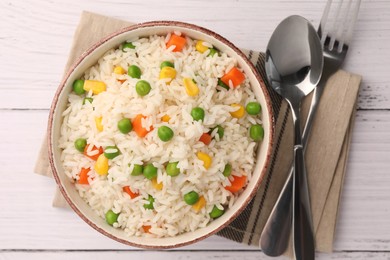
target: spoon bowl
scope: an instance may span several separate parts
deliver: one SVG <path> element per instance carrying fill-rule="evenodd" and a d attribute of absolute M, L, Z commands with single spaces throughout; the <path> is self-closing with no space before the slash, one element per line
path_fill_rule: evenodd
<path fill-rule="evenodd" d="M 322 47 L 315 29 L 307 20 L 299 16 L 290 16 L 281 22 L 275 30 L 268 44 L 266 55 L 267 58 L 265 66 L 268 80 L 277 93 L 286 98 L 292 98 L 298 96 L 302 98 L 311 92 L 317 84 L 321 77 L 323 64 Z"/>
<path fill-rule="evenodd" d="M 315 253 L 315 247 L 309 196 L 303 150 L 304 150 L 301 133 L 300 106 L 302 99 L 314 89 L 321 78 L 323 66 L 323 55 L 321 42 L 313 26 L 307 20 L 300 16 L 295 15 L 287 18 L 280 23 L 275 30 L 267 46 L 265 67 L 268 80 L 274 90 L 284 98 L 290 104 L 294 126 L 294 160 L 292 202 L 290 206 L 292 218 L 282 218 L 269 219 L 261 236 L 260 245 L 264 253 L 268 255 L 275 256 L 275 252 L 282 250 L 281 246 L 283 245 L 278 238 L 284 236 L 282 240 L 286 241 L 291 229 L 294 259 L 314 259 Z M 279 223 L 283 219 L 290 219 L 291 223 Z"/>

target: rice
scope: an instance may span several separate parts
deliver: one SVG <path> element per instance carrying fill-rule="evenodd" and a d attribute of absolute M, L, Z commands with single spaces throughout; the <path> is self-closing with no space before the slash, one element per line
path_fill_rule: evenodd
<path fill-rule="evenodd" d="M 165 36 L 154 35 L 147 38 L 133 39 L 132 43 L 136 48 L 123 51 L 119 48 L 110 50 L 92 67 L 85 72 L 83 79 L 105 82 L 107 90 L 94 96 L 92 89 L 83 96 L 70 93 L 68 107 L 63 113 L 63 120 L 59 145 L 62 150 L 61 158 L 66 175 L 73 180 L 80 195 L 99 216 L 104 218 L 107 211 L 111 210 L 119 216 L 113 226 L 124 230 L 128 236 L 169 237 L 203 228 L 213 220 L 209 214 L 214 207 L 225 211 L 233 205 L 240 193 L 233 193 L 225 189 L 235 177 L 225 177 L 222 173 L 226 164 L 231 164 L 234 176 L 246 176 L 250 181 L 255 161 L 255 153 L 258 144 L 249 137 L 248 130 L 252 124 L 261 124 L 261 117 L 246 115 L 241 118 L 233 118 L 230 113 L 238 110 L 230 104 L 240 104 L 244 106 L 249 102 L 256 100 L 247 78 L 238 88 L 233 88 L 233 82 L 229 81 L 230 91 L 217 87 L 218 80 L 228 71 L 237 65 L 237 61 L 224 53 L 209 57 L 210 50 L 201 53 L 195 49 L 195 41 L 187 36 L 185 48 L 179 52 L 173 52 L 176 46 L 165 47 L 172 34 L 180 36 L 180 32 L 175 31 Z M 144 97 L 138 96 L 135 86 L 139 79 L 133 78 L 126 74 L 117 74 L 112 71 L 117 66 L 127 68 L 131 65 L 137 65 L 142 71 L 141 80 L 147 80 L 151 86 L 150 92 Z M 145 116 L 141 121 L 142 127 L 151 132 L 141 139 L 134 131 L 124 134 L 118 131 L 118 121 L 124 118 L 134 119 L 139 114 Z M 95 169 L 96 162 L 87 157 L 96 156 L 101 152 L 93 147 L 108 147 L 105 151 L 106 157 L 121 152 L 117 157 L 108 160 L 108 174 L 99 175 Z M 157 168 L 156 183 L 162 185 L 158 190 L 151 181 L 142 175 L 136 176 L 131 175 L 136 165 L 145 165 L 149 163 Z M 194 190 L 205 199 L 205 205 L 198 212 L 183 200 L 183 195 Z M 170 82 L 166 79 L 159 79 L 160 65 L 162 61 L 172 61 L 177 72 L 176 77 Z M 189 96 L 183 86 L 183 78 L 192 78 L 200 90 L 197 96 Z M 169 142 L 161 142 L 157 133 L 160 126 L 168 126 L 173 130 L 174 136 Z M 190 111 L 195 107 L 202 107 L 206 113 L 203 121 L 194 121 Z M 180 170 L 180 174 L 174 177 L 168 175 L 165 168 L 168 162 L 178 162 L 177 166 Z M 87 156 L 75 149 L 74 141 L 79 138 L 85 138 L 88 144 L 85 152 Z M 199 151 L 207 154 L 213 159 L 210 168 L 205 169 L 203 161 L 196 156 Z M 90 168 L 87 185 L 79 183 L 81 168 Z M 199 141 L 202 135 L 209 132 L 213 140 L 207 145 Z M 150 194 L 154 198 L 153 209 L 144 208 Z M 127 186 L 132 193 L 139 193 L 133 199 L 122 188 Z M 222 138 L 218 134 L 217 124 L 224 128 L 224 134 Z M 100 118 L 103 131 L 99 131 L 96 118 Z M 84 101 L 84 97 L 93 97 L 92 103 Z M 170 118 L 164 123 L 161 118 L 166 115 Z M 205 41 L 203 45 L 209 48 L 214 47 Z M 144 226 L 151 226 L 149 231 L 143 230 Z"/>

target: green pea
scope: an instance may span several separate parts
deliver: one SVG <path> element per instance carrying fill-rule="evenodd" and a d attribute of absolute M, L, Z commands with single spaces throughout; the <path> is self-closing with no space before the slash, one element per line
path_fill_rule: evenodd
<path fill-rule="evenodd" d="M 257 102 L 249 102 L 246 106 L 246 110 L 248 114 L 252 115 L 256 115 L 260 113 L 261 109 L 261 105 Z"/>
<path fill-rule="evenodd" d="M 177 167 L 178 163 L 179 162 L 170 162 L 166 165 L 166 169 L 167 175 L 174 177 L 180 174 L 180 169 Z"/>
<path fill-rule="evenodd" d="M 138 176 L 142 174 L 143 172 L 143 166 L 139 164 L 134 164 L 133 171 L 132 169 L 131 175 L 134 176 Z"/>
<path fill-rule="evenodd" d="M 105 217 L 107 223 L 112 226 L 116 221 L 117 223 L 117 221 L 119 214 L 114 213 L 112 210 L 110 210 L 106 212 Z"/>
<path fill-rule="evenodd" d="M 148 203 L 146 203 L 143 205 L 145 209 L 154 209 L 154 204 L 153 206 L 155 199 L 152 197 L 154 196 L 148 195 L 148 200 L 147 198 Z"/>
<path fill-rule="evenodd" d="M 150 84 L 146 81 L 145 80 L 141 80 L 136 83 L 136 91 L 138 95 L 143 96 L 147 95 L 150 92 L 151 88 Z"/>
<path fill-rule="evenodd" d="M 204 117 L 205 117 L 205 113 L 203 109 L 199 107 L 196 107 L 191 110 L 191 114 L 192 118 L 196 121 L 203 121 Z"/>
<path fill-rule="evenodd" d="M 225 177 L 229 177 L 231 175 L 232 169 L 232 165 L 230 164 L 226 164 L 224 170 L 223 169 L 223 174 Z"/>
<path fill-rule="evenodd" d="M 174 68 L 174 64 L 172 62 L 168 61 L 163 61 L 160 66 L 160 70 L 161 69 L 165 67 L 170 67 Z"/>
<path fill-rule="evenodd" d="M 193 191 L 190 192 L 184 195 L 184 197 L 183 197 L 185 202 L 189 205 L 194 205 L 197 201 L 198 203 L 199 197 L 199 196 L 197 192 Z"/>
<path fill-rule="evenodd" d="M 215 54 L 218 54 L 218 50 L 214 48 L 210 48 L 209 50 L 210 50 L 209 54 L 207 56 L 213 57 Z"/>
<path fill-rule="evenodd" d="M 172 129 L 166 126 L 162 126 L 158 128 L 158 135 L 161 141 L 166 142 L 172 139 L 174 135 L 174 133 Z"/>
<path fill-rule="evenodd" d="M 112 159 L 116 157 L 120 154 L 120 151 L 117 146 L 107 146 L 104 150 L 104 156 L 108 159 Z"/>
<path fill-rule="evenodd" d="M 211 218 L 215 219 L 223 215 L 224 214 L 224 210 L 220 210 L 217 206 L 214 205 L 214 206 L 212 210 L 209 214 Z"/>
<path fill-rule="evenodd" d="M 93 102 L 93 98 L 87 97 L 85 99 L 84 97 L 82 104 L 85 105 L 86 103 L 87 102 L 92 103 Z"/>
<path fill-rule="evenodd" d="M 84 85 L 84 80 L 78 79 L 74 81 L 73 86 L 73 90 L 77 95 L 81 95 L 85 93 L 85 91 L 83 87 Z"/>
<path fill-rule="evenodd" d="M 229 90 L 230 89 L 228 85 L 226 85 L 219 77 L 218 81 L 218 85 L 227 90 Z"/>
<path fill-rule="evenodd" d="M 157 177 L 157 173 L 158 169 L 154 165 L 150 163 L 145 166 L 144 166 L 143 170 L 143 174 L 146 178 L 150 180 L 154 178 L 155 177 Z"/>
<path fill-rule="evenodd" d="M 132 125 L 131 120 L 127 118 L 124 118 L 119 121 L 118 121 L 117 125 L 118 129 L 121 133 L 125 134 L 129 133 L 132 129 Z"/>
<path fill-rule="evenodd" d="M 80 152 L 83 152 L 85 148 L 85 147 L 87 144 L 87 140 L 83 138 L 79 138 L 75 140 L 74 145 L 76 149 Z"/>
<path fill-rule="evenodd" d="M 141 71 L 139 67 L 135 65 L 130 65 L 132 66 L 129 66 L 128 70 L 128 74 L 130 77 L 140 79 L 141 75 Z"/>
<path fill-rule="evenodd" d="M 222 139 L 224 135 L 224 128 L 222 126 L 218 125 L 217 126 L 213 128 L 211 132 L 212 132 L 216 129 L 218 129 L 217 132 L 218 136 L 219 134 L 219 139 Z"/>
<path fill-rule="evenodd" d="M 257 124 L 250 126 L 250 137 L 255 141 L 259 141 L 263 139 L 264 137 L 264 130 L 262 126 L 258 124 Z"/>
<path fill-rule="evenodd" d="M 132 42 L 126 42 L 124 43 L 123 43 L 122 47 L 122 51 L 125 51 L 125 49 L 135 49 L 135 47 Z"/>

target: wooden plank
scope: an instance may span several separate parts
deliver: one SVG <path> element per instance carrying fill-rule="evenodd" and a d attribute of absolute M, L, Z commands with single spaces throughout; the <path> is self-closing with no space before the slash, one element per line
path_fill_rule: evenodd
<path fill-rule="evenodd" d="M 215 251 L 207 252 L 186 252 L 165 251 L 161 252 L 141 251 L 137 251 L 95 252 L 67 252 L 60 251 L 58 252 L 2 252 L 0 255 L 3 260 L 25 259 L 34 260 L 49 259 L 53 260 L 84 259 L 91 259 L 100 260 L 124 258 L 134 259 L 151 260 L 169 259 L 174 260 L 194 260 L 205 259 L 244 260 L 260 260 L 271 259 L 260 252 Z M 348 259 L 359 260 L 390 260 L 390 253 L 386 252 L 337 252 L 332 254 L 317 254 L 315 259 L 324 260 Z"/>
<path fill-rule="evenodd" d="M 305 16 L 317 27 L 325 4 L 324 0 L 278 1 L 253 0 L 239 1 L 214 1 L 200 0 L 186 1 L 174 0 L 167 4 L 158 0 L 144 1 L 103 1 L 97 0 L 85 2 L 81 1 L 41 1 L 28 0 L 24 1 L 0 1 L 0 13 L 2 20 L 0 27 L 2 34 L 0 38 L 0 69 L 2 77 L 0 77 L 0 108 L 48 108 L 55 91 L 61 79 L 63 70 L 80 13 L 84 9 L 123 19 L 139 22 L 150 20 L 166 19 L 186 21 L 210 28 L 226 37 L 238 46 L 259 51 L 264 50 L 272 31 L 280 20 L 291 14 L 299 14 Z M 346 70 L 363 75 L 362 89 L 358 106 L 365 109 L 390 109 L 390 91 L 388 77 L 388 57 L 390 57 L 390 49 L 386 46 L 390 38 L 390 31 L 387 26 L 390 22 L 390 1 L 374 0 L 367 3 L 363 1 L 353 43 L 344 66 Z"/>
<path fill-rule="evenodd" d="M 342 195 L 340 216 L 337 228 L 335 250 L 350 250 L 359 248 L 365 244 L 370 244 L 373 250 L 390 250 L 390 236 L 378 240 L 380 234 L 390 230 L 390 180 L 389 176 L 390 152 L 390 113 L 387 111 L 376 112 L 358 111 L 353 134 L 349 161 L 344 185 L 344 191 Z M 372 244 L 369 241 L 378 241 Z M 378 219 L 377 216 L 383 216 Z"/>
<path fill-rule="evenodd" d="M 46 127 L 47 111 L 0 111 L 0 121 L 4 125 L 0 129 L 0 135 L 3 139 L 0 143 L 0 157 L 1 173 L 7 173 L 0 182 L 0 204 L 3 208 L 0 212 L 0 249 L 59 249 L 124 250 L 130 248 L 111 240 L 98 233 L 88 226 L 71 211 L 50 207 L 54 190 L 54 180 L 33 174 L 32 170 Z M 339 251 L 349 250 L 378 251 L 390 251 L 390 198 L 390 176 L 388 172 L 390 165 L 390 113 L 386 111 L 359 111 L 357 117 L 343 195 L 339 222 L 337 227 L 335 249 Z M 196 244 L 182 249 L 189 250 L 256 250 L 256 248 L 243 245 L 215 236 Z"/>

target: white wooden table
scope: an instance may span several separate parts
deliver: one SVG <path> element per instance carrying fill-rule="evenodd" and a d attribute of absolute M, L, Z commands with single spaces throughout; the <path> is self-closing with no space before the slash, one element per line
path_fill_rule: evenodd
<path fill-rule="evenodd" d="M 93 230 L 71 211 L 51 207 L 52 196 L 55 189 L 53 180 L 32 174 L 33 167 L 45 130 L 50 103 L 61 77 L 81 10 L 86 10 L 136 22 L 163 19 L 179 20 L 197 24 L 211 29 L 228 38 L 238 46 L 256 50 L 264 50 L 273 29 L 285 17 L 292 14 L 302 14 L 317 26 L 319 22 L 326 0 L 280 0 L 276 1 L 256 0 L 193 0 L 189 1 L 105 0 L 84 1 L 80 0 L 50 0 L 32 1 L 0 0 L 0 204 L 0 259 L 103 259 L 123 257 L 134 259 L 201 259 L 205 258 L 244 259 L 269 259 L 256 248 L 243 245 L 215 236 L 194 245 L 172 251 L 158 252 L 138 250 L 114 242 Z M 351 48 L 344 69 L 363 75 L 363 81 L 358 104 L 358 110 L 336 235 L 335 254 L 318 254 L 318 259 L 390 259 L 390 61 L 390 1 L 386 0 L 363 1 Z"/>

